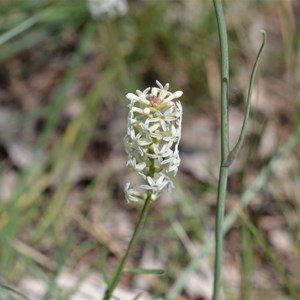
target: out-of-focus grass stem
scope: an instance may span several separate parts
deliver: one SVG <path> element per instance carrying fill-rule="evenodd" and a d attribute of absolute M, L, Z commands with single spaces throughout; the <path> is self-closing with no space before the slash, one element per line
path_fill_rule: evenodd
<path fill-rule="evenodd" d="M 35 15 L 27 19 L 15 27 L 1 35 L 0 36 L 0 45 L 1 45 L 7 42 L 12 39 L 21 34 L 25 31 L 30 28 L 38 22 L 40 18 L 40 15 Z"/>

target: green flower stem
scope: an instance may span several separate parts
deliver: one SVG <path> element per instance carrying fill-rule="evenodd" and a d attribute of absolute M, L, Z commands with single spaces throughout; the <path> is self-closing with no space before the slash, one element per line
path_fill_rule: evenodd
<path fill-rule="evenodd" d="M 120 280 L 121 274 L 126 264 L 134 246 L 136 242 L 138 236 L 144 224 L 150 207 L 151 202 L 151 193 L 148 193 L 147 198 L 145 202 L 138 221 L 133 234 L 129 243 L 125 254 L 121 261 L 119 263 L 114 272 L 104 295 L 103 300 L 109 300 L 112 295 L 113 292 L 119 281 Z"/>
<path fill-rule="evenodd" d="M 217 20 L 221 53 L 221 160 L 219 174 L 216 220 L 215 238 L 216 242 L 215 247 L 214 281 L 213 292 L 213 300 L 218 300 L 220 292 L 221 270 L 222 265 L 223 243 L 223 234 L 224 212 L 226 196 L 228 176 L 228 167 L 225 163 L 229 153 L 229 142 L 228 135 L 229 137 L 228 122 L 228 101 L 229 79 L 229 65 L 228 46 L 226 25 L 223 11 L 222 2 L 221 0 L 213 0 Z"/>

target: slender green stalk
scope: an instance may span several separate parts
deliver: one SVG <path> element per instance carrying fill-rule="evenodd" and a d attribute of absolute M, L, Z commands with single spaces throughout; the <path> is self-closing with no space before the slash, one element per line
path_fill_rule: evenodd
<path fill-rule="evenodd" d="M 214 274 L 213 296 L 213 300 L 218 300 L 219 298 L 221 279 L 222 258 L 223 252 L 223 229 L 225 204 L 227 187 L 228 175 L 228 167 L 221 166 L 219 174 L 218 190 L 217 203 L 216 219 L 215 238 L 216 241 L 215 246 L 215 251 Z"/>
<path fill-rule="evenodd" d="M 218 26 L 219 38 L 221 53 L 221 160 L 219 174 L 217 201 L 216 223 L 215 236 L 216 243 L 215 248 L 214 280 L 213 293 L 213 300 L 218 300 L 220 292 L 221 270 L 222 265 L 223 243 L 223 233 L 224 213 L 228 176 L 228 166 L 224 163 L 228 156 L 229 152 L 229 142 L 228 135 L 229 137 L 228 122 L 228 100 L 229 78 L 229 65 L 228 46 L 226 25 L 223 11 L 222 2 L 221 0 L 213 0 Z"/>
<path fill-rule="evenodd" d="M 104 295 L 103 300 L 109 300 L 112 295 L 112 294 L 120 279 L 121 275 L 122 272 L 126 264 L 134 246 L 138 236 L 145 222 L 146 217 L 150 207 L 151 201 L 151 193 L 149 193 L 147 199 L 146 199 L 142 210 L 138 221 L 134 231 L 125 254 L 121 261 L 119 263 L 114 272 L 107 288 Z"/>
<path fill-rule="evenodd" d="M 222 3 L 222 0 L 213 0 L 218 27 L 219 39 L 221 54 L 221 161 L 219 175 L 218 189 L 217 202 L 216 221 L 215 238 L 216 242 L 215 247 L 214 282 L 213 291 L 213 300 L 218 300 L 220 292 L 221 272 L 223 248 L 223 232 L 224 214 L 228 176 L 228 169 L 241 147 L 245 136 L 247 122 L 249 117 L 251 98 L 255 75 L 260 57 L 264 48 L 266 39 L 266 33 L 262 30 L 263 37 L 263 41 L 258 53 L 251 73 L 247 98 L 245 115 L 239 138 L 232 151 L 229 151 L 229 133 L 228 129 L 229 125 L 228 116 L 228 102 L 229 80 L 229 64 L 228 47 L 227 32 Z"/>
<path fill-rule="evenodd" d="M 12 39 L 25 31 L 37 23 L 40 19 L 41 15 L 35 15 L 27 19 L 15 27 L 4 33 L 5 34 L 0 35 L 0 45 L 2 45 Z"/>
<path fill-rule="evenodd" d="M 262 35 L 263 39 L 254 64 L 253 67 L 250 77 L 249 85 L 246 103 L 246 111 L 245 111 L 243 124 L 240 133 L 240 135 L 236 144 L 230 152 L 225 162 L 223 163 L 227 166 L 230 166 L 233 161 L 240 150 L 244 140 L 246 131 L 247 122 L 249 118 L 251 99 L 253 89 L 254 81 L 259 61 L 264 49 L 266 41 L 266 32 L 263 30 L 261 30 Z"/>
<path fill-rule="evenodd" d="M 0 292 L 3 288 L 4 292 L 5 290 L 14 294 L 17 295 L 23 299 L 28 300 L 30 300 L 30 298 L 29 298 L 14 288 L 4 283 L 0 282 Z"/>

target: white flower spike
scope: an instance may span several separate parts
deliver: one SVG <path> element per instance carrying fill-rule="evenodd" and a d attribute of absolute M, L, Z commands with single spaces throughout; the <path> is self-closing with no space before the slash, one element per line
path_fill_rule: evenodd
<path fill-rule="evenodd" d="M 136 94 L 128 93 L 125 97 L 130 101 L 129 108 L 128 123 L 127 134 L 124 139 L 125 148 L 128 155 L 128 164 L 129 168 L 137 173 L 142 178 L 143 182 L 137 189 L 129 188 L 130 184 L 128 182 L 125 187 L 125 194 L 127 201 L 137 202 L 151 196 L 151 200 L 156 200 L 164 187 L 168 186 L 169 189 L 173 187 L 172 177 L 176 175 L 180 162 L 178 147 L 181 135 L 182 109 L 182 105 L 178 99 L 183 95 L 182 91 L 170 92 L 168 83 L 164 86 L 158 81 L 156 81 L 158 87 L 147 88 L 142 92 L 137 89 Z"/>
<path fill-rule="evenodd" d="M 127 0 L 87 0 L 88 7 L 92 17 L 96 19 L 101 17 L 101 16 L 106 14 L 113 15 L 124 15 L 127 13 L 128 9 L 128 5 Z"/>

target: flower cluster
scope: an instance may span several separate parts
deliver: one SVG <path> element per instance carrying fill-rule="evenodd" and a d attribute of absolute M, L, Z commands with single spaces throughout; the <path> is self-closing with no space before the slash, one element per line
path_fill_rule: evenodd
<path fill-rule="evenodd" d="M 127 13 L 128 7 L 127 0 L 87 0 L 88 7 L 91 14 L 93 18 L 97 19 L 98 18 L 105 14 L 114 15 L 124 15 Z"/>
<path fill-rule="evenodd" d="M 164 86 L 156 80 L 158 87 L 147 88 L 143 91 L 136 90 L 136 94 L 130 93 L 125 96 L 130 100 L 129 109 L 127 134 L 124 139 L 125 147 L 128 157 L 127 165 L 139 175 L 145 183 L 140 185 L 138 189 L 130 188 L 130 182 L 126 183 L 125 188 L 125 193 L 127 200 L 136 202 L 140 200 L 144 200 L 150 195 L 152 200 L 156 200 L 164 186 L 173 187 L 172 177 L 176 175 L 180 160 L 178 146 L 181 135 L 182 109 L 180 101 L 175 99 L 180 98 L 183 94 L 180 90 L 173 93 L 169 91 L 169 83 Z"/>

